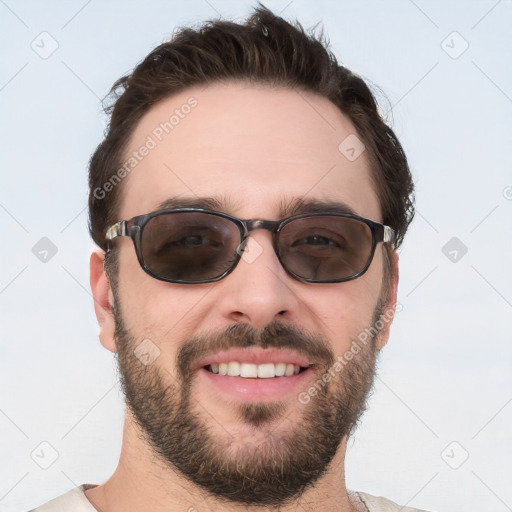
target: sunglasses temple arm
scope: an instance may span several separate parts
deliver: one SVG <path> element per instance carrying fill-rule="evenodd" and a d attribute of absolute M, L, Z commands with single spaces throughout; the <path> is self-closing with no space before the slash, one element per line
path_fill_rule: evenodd
<path fill-rule="evenodd" d="M 126 221 L 118 221 L 107 230 L 106 234 L 106 238 L 107 240 L 111 240 L 119 236 L 126 236 L 127 234 L 126 225 Z"/>
<path fill-rule="evenodd" d="M 394 246 L 395 238 L 395 233 L 393 229 L 391 227 L 387 226 L 383 226 L 384 229 L 383 234 L 383 242 L 389 243 L 393 246 Z"/>

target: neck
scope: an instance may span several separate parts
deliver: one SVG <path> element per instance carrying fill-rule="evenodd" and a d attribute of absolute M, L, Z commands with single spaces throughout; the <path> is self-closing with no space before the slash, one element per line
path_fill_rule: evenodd
<path fill-rule="evenodd" d="M 152 510 L 152 512 L 162 512 L 170 510 L 180 510 L 194 512 L 250 512 L 269 508 L 259 505 L 246 505 L 223 501 L 201 489 L 177 471 L 162 462 L 141 437 L 140 432 L 129 412 L 127 412 L 123 435 L 122 449 L 118 466 L 113 474 L 105 483 L 85 492 L 86 497 L 99 512 L 134 512 L 142 510 Z M 339 448 L 325 475 L 295 500 L 284 506 L 279 507 L 279 512 L 289 512 L 299 510 L 306 512 L 313 511 L 317 512 L 326 511 L 354 512 L 358 510 L 355 497 L 348 495 L 345 484 L 344 462 L 346 447 L 345 438 Z"/>

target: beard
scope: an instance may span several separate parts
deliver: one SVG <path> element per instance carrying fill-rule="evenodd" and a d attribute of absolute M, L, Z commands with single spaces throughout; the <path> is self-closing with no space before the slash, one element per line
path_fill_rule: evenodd
<path fill-rule="evenodd" d="M 258 330 L 247 324 L 235 324 L 221 331 L 191 338 L 181 344 L 176 357 L 175 375 L 169 383 L 170 372 L 154 363 L 145 366 L 133 353 L 141 339 L 127 329 L 120 307 L 119 299 L 115 297 L 117 360 L 125 400 L 145 442 L 164 465 L 173 471 L 177 470 L 191 482 L 217 498 L 229 502 L 247 505 L 281 506 L 297 499 L 326 473 L 343 440 L 352 433 L 366 407 L 366 403 L 373 384 L 378 350 L 375 343 L 377 334 L 374 328 L 368 330 L 373 334 L 357 355 L 345 363 L 340 371 L 332 372 L 335 356 L 328 341 L 322 337 L 291 325 L 276 322 Z M 297 400 L 298 405 L 291 412 L 300 417 L 281 431 L 276 433 L 276 427 L 287 419 L 286 412 L 293 404 L 279 401 L 230 403 L 240 422 L 254 429 L 254 441 L 216 435 L 208 424 L 210 419 L 191 392 L 197 372 L 194 364 L 206 355 L 229 349 L 247 347 L 294 349 L 314 363 L 315 378 L 310 384 L 321 383 L 307 403 Z M 380 299 L 373 316 L 373 326 L 383 313 L 383 303 Z M 328 382 L 322 381 L 322 377 L 330 369 L 333 376 Z"/>

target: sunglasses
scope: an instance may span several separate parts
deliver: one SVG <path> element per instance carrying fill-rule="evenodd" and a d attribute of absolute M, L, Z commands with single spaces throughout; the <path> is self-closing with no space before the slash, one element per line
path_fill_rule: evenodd
<path fill-rule="evenodd" d="M 256 219 L 242 220 L 223 213 L 195 208 L 182 208 L 170 210 L 161 210 L 114 223 L 106 232 L 107 250 L 111 250 L 111 243 L 114 238 L 127 236 L 133 240 L 138 260 L 143 270 L 156 279 L 172 283 L 195 284 L 215 282 L 225 277 L 233 271 L 242 257 L 251 231 L 259 229 L 272 231 L 274 248 L 280 262 L 288 274 L 301 281 L 312 283 L 334 283 L 348 281 L 363 275 L 371 264 L 377 243 L 382 242 L 393 243 L 394 233 L 392 228 L 355 215 L 336 213 L 314 213 L 295 215 L 279 221 L 272 221 Z"/>

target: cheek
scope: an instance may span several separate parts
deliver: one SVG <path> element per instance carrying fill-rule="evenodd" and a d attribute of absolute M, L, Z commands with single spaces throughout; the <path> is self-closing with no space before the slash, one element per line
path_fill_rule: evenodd
<path fill-rule="evenodd" d="M 352 281 L 337 284 L 329 285 L 329 289 L 318 289 L 314 296 L 310 294 L 306 302 L 313 312 L 316 322 L 315 327 L 325 334 L 331 340 L 334 350 L 338 353 L 344 351 L 357 336 L 371 326 L 373 319 L 375 308 L 378 302 L 381 292 L 382 275 L 380 269 L 381 262 L 373 266 L 361 277 Z M 378 272 L 373 270 L 378 267 Z"/>
<path fill-rule="evenodd" d="M 356 328 L 366 324 L 371 318 L 374 304 L 371 295 L 367 290 L 360 289 L 356 290 L 350 290 L 352 293 L 341 293 L 333 294 L 326 305 L 322 308 L 322 312 L 333 332 L 330 334 L 346 333 L 351 332 Z M 347 283 L 339 285 L 342 286 Z"/>
<path fill-rule="evenodd" d="M 141 327 L 144 327 L 142 320 L 148 320 L 148 316 L 154 308 L 154 302 L 152 298 L 148 284 L 150 277 L 143 271 L 138 262 L 133 247 L 123 247 L 119 255 L 119 282 L 118 291 L 119 299 L 121 304 L 123 317 L 127 327 L 133 332 L 139 334 Z"/>
<path fill-rule="evenodd" d="M 140 266 L 132 247 L 132 251 L 122 251 L 119 261 L 120 265 L 119 273 L 120 277 L 118 293 L 124 320 L 127 327 L 137 338 L 143 339 L 148 338 L 163 346 L 170 345 L 177 340 L 182 340 L 191 335 L 201 316 L 207 300 L 203 300 L 208 290 L 201 286 L 176 285 L 157 280 L 145 273 Z"/>

